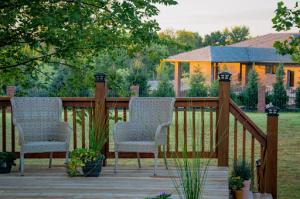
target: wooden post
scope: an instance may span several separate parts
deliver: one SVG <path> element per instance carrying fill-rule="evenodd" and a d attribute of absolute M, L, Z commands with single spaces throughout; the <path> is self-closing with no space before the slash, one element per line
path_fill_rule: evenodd
<path fill-rule="evenodd" d="M 96 85 L 95 90 L 95 118 L 94 118 L 96 123 L 99 122 L 99 128 L 105 131 L 108 131 L 108 112 L 106 108 L 106 86 L 105 79 L 106 75 L 103 73 L 99 73 L 95 74 L 95 81 Z M 103 166 L 105 166 L 107 161 L 105 160 L 108 158 L 109 152 L 109 139 L 107 136 L 107 141 L 103 149 L 103 153 L 105 157 L 105 159 L 103 163 Z"/>
<path fill-rule="evenodd" d="M 181 67 L 180 62 L 175 62 L 174 76 L 175 84 L 175 93 L 176 97 L 180 97 L 181 95 Z"/>
<path fill-rule="evenodd" d="M 219 103 L 218 132 L 218 141 L 217 145 L 218 161 L 218 166 L 228 166 L 229 152 L 229 114 L 230 92 L 230 82 L 231 74 L 228 72 L 223 72 L 219 74 Z"/>
<path fill-rule="evenodd" d="M 273 198 L 273 199 L 277 199 L 277 164 L 278 142 L 278 113 L 279 109 L 271 104 L 267 106 L 266 110 L 267 114 L 267 142 L 265 168 L 265 178 L 264 176 L 265 182 L 265 192 L 267 193 L 271 193 Z"/>

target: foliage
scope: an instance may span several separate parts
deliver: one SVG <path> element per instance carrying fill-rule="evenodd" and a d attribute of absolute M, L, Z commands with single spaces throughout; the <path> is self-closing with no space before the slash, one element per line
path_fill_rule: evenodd
<path fill-rule="evenodd" d="M 300 85 L 298 88 L 297 86 L 296 95 L 296 107 L 299 108 L 300 108 Z"/>
<path fill-rule="evenodd" d="M 170 199 L 171 198 L 171 194 L 163 192 L 161 193 L 157 196 L 153 197 L 147 197 L 144 199 Z"/>
<path fill-rule="evenodd" d="M 276 74 L 276 81 L 273 85 L 273 91 L 272 100 L 271 100 L 273 104 L 274 105 L 280 108 L 280 109 L 284 109 L 285 108 L 288 101 L 288 98 L 287 93 L 284 86 L 284 73 L 283 64 L 280 64 L 277 69 Z"/>
<path fill-rule="evenodd" d="M 128 81 L 130 86 L 133 85 L 138 85 L 139 87 L 139 96 L 143 97 L 148 96 L 149 85 L 148 84 L 148 78 L 144 71 L 143 71 L 140 69 L 132 69 L 128 77 Z"/>
<path fill-rule="evenodd" d="M 16 159 L 15 153 L 9 152 L 0 152 L 0 165 L 4 163 L 5 162 L 7 162 L 14 163 L 14 159 L 15 161 Z"/>
<path fill-rule="evenodd" d="M 157 71 L 159 80 L 158 81 L 158 85 L 157 90 L 154 90 L 152 94 L 152 96 L 159 97 L 174 97 L 175 95 L 175 93 L 172 82 L 169 80 L 169 76 L 168 72 L 170 72 L 162 65 L 159 66 L 161 67 L 157 67 L 158 73 Z"/>
<path fill-rule="evenodd" d="M 78 167 L 82 167 L 86 165 L 88 162 L 92 162 L 101 161 L 104 159 L 104 156 L 100 154 L 96 151 L 91 149 L 79 148 L 72 151 L 70 156 L 71 158 L 67 166 L 67 172 L 70 177 L 81 176 L 81 174 L 79 170 L 78 172 Z"/>
<path fill-rule="evenodd" d="M 244 187 L 243 180 L 240 176 L 231 176 L 229 179 L 229 188 L 232 190 L 239 190 L 243 188 Z"/>
<path fill-rule="evenodd" d="M 175 177 L 172 179 L 177 192 L 181 199 L 202 199 L 203 197 L 203 189 L 206 181 L 208 165 L 209 165 L 209 161 L 205 162 L 202 162 L 200 158 L 200 154 L 197 152 L 193 152 L 193 157 L 189 158 L 187 151 L 184 149 L 182 155 L 183 153 L 183 158 L 175 157 L 175 164 L 176 170 L 178 177 L 179 178 Z"/>
<path fill-rule="evenodd" d="M 219 95 L 219 81 L 217 80 L 215 80 L 211 83 L 209 91 L 209 96 L 214 97 L 218 97 Z"/>
<path fill-rule="evenodd" d="M 242 180 L 247 180 L 251 179 L 251 168 L 250 164 L 245 161 L 237 161 L 237 162 L 233 167 L 232 176 L 237 177 L 239 176 Z"/>
<path fill-rule="evenodd" d="M 187 96 L 190 97 L 206 97 L 208 94 L 208 88 L 205 83 L 205 78 L 201 72 L 200 71 L 196 71 L 195 73 L 191 75 L 190 82 L 190 88 L 187 93 Z"/>
<path fill-rule="evenodd" d="M 294 28 L 298 30 L 297 32 L 299 32 L 300 25 L 299 14 L 300 16 L 300 11 L 299 2 L 295 0 L 295 5 L 293 8 L 289 8 L 285 5 L 283 1 L 281 1 L 277 3 L 277 8 L 275 11 L 275 15 L 272 20 L 273 24 L 273 29 L 274 27 L 276 31 L 288 31 Z M 295 37 L 291 37 L 284 41 L 277 41 L 274 43 L 274 47 L 278 50 L 279 53 L 292 55 L 292 59 L 296 62 L 300 63 L 300 37 L 298 36 L 293 36 Z"/>
<path fill-rule="evenodd" d="M 109 89 L 109 96 L 114 97 L 120 97 L 129 96 L 129 90 L 128 86 L 129 86 L 126 80 L 129 75 L 129 73 L 127 69 L 123 69 L 113 70 L 112 69 L 108 71 L 107 78 L 107 85 Z"/>
<path fill-rule="evenodd" d="M 256 108 L 258 101 L 258 75 L 255 70 L 251 70 L 248 75 L 248 81 L 245 89 L 242 94 L 243 98 L 243 102 L 245 105 L 247 109 L 252 110 L 256 110 Z"/>
<path fill-rule="evenodd" d="M 0 29 L 1 34 L 0 39 L 1 46 L 0 51 L 0 68 L 7 70 L 18 66 L 31 68 L 32 70 L 39 65 L 40 62 L 61 62 L 57 60 L 63 60 L 68 61 L 79 56 L 84 57 L 92 56 L 102 49 L 121 46 L 130 46 L 134 48 L 145 43 L 149 43 L 158 38 L 156 33 L 159 29 L 158 23 L 152 18 L 158 14 L 157 5 L 161 4 L 166 5 L 173 5 L 177 2 L 173 0 L 151 0 L 132 1 L 126 0 L 122 1 L 110 0 L 105 1 L 81 0 L 66 1 L 58 0 L 51 1 L 39 0 L 34 2 L 30 1 L 18 1 L 10 0 L 8 1 L 2 1 L 0 5 L 1 10 L 0 15 L 1 24 Z M 24 52 L 29 50 L 31 54 Z M 62 62 L 64 65 L 69 63 Z"/>

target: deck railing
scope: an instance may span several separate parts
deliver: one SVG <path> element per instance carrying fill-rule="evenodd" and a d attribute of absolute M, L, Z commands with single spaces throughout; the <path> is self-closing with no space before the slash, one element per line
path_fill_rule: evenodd
<path fill-rule="evenodd" d="M 257 174 L 255 186 L 261 192 L 272 193 L 274 199 L 277 197 L 277 148 L 278 114 L 269 113 L 267 117 L 267 132 L 265 133 L 230 99 L 230 80 L 220 76 L 219 93 L 219 97 L 201 98 L 176 98 L 174 113 L 173 123 L 168 130 L 167 145 L 167 156 L 182 155 L 182 151 L 186 150 L 191 158 L 196 150 L 201 157 L 216 159 L 219 166 L 228 166 L 235 163 L 239 158 L 250 162 L 253 172 Z M 128 117 L 128 106 L 130 98 L 107 98 L 105 80 L 100 78 L 101 81 L 96 81 L 95 98 L 82 97 L 62 98 L 64 110 L 63 115 L 64 121 L 69 122 L 73 132 L 71 138 L 70 150 L 80 147 L 88 147 L 89 138 L 89 133 L 95 113 L 95 103 L 100 102 L 105 103 L 105 110 L 101 111 L 102 117 L 99 119 L 109 121 L 110 136 L 106 145 L 104 152 L 107 158 L 114 158 L 114 148 L 111 129 L 113 124 L 121 120 L 127 121 Z M 1 124 L 2 132 L 0 136 L 2 151 L 10 151 L 15 152 L 18 156 L 18 146 L 16 143 L 18 136 L 12 123 L 12 117 L 9 97 L 0 97 L 0 105 L 2 112 L 1 116 L 2 120 Z M 26 157 L 35 158 L 47 158 L 50 154 L 26 154 Z M 136 158 L 136 153 L 121 153 L 119 158 Z M 154 156 L 149 153 L 143 153 L 141 157 L 146 158 L 150 158 Z M 54 153 L 53 157 L 64 157 L 64 153 Z M 255 166 L 255 160 L 262 163 Z M 161 158 L 164 154 L 160 153 Z"/>

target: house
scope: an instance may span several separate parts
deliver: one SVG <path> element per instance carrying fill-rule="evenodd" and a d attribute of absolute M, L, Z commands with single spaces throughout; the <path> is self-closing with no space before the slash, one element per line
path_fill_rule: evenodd
<path fill-rule="evenodd" d="M 209 46 L 171 56 L 166 59 L 162 60 L 162 62 L 169 62 L 174 64 L 175 90 L 177 96 L 180 96 L 181 86 L 181 63 L 188 63 L 190 74 L 200 71 L 206 78 L 207 83 L 210 83 L 218 78 L 219 71 L 226 70 L 232 73 L 232 85 L 238 87 L 244 87 L 247 82 L 247 74 L 252 69 L 256 70 L 259 76 L 260 85 L 264 85 L 267 88 L 272 88 L 272 85 L 275 81 L 276 68 L 280 63 L 284 64 L 285 76 L 285 83 L 287 88 L 295 88 L 300 78 L 300 65 L 295 63 L 288 55 L 283 56 L 278 54 L 273 47 L 274 41 L 283 41 L 293 37 L 300 36 L 300 34 L 292 33 L 271 33 L 266 35 L 260 36 L 227 46 Z"/>

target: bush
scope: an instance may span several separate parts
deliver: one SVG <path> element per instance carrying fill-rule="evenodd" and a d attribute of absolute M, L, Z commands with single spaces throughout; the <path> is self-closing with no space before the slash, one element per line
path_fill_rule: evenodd
<path fill-rule="evenodd" d="M 246 109 L 251 110 L 256 110 L 257 105 L 258 101 L 258 75 L 255 70 L 251 70 L 248 75 L 248 81 L 246 87 L 246 88 L 241 94 L 243 99 L 243 103 L 246 107 Z"/>
<path fill-rule="evenodd" d="M 157 90 L 153 91 L 152 96 L 157 97 L 173 97 L 175 96 L 175 92 L 172 84 L 169 80 L 167 76 L 164 77 L 160 80 L 159 81 Z"/>
<path fill-rule="evenodd" d="M 140 69 L 132 69 L 128 77 L 128 80 L 129 86 L 136 85 L 140 86 L 139 87 L 139 96 L 144 97 L 148 96 L 149 85 L 148 84 L 148 79 L 146 73 L 144 72 Z"/>
<path fill-rule="evenodd" d="M 211 84 L 209 94 L 209 96 L 213 97 L 217 97 L 219 94 L 219 81 L 218 80 L 214 80 Z"/>
<path fill-rule="evenodd" d="M 296 107 L 299 108 L 300 108 L 300 86 L 299 86 L 296 91 Z"/>
<path fill-rule="evenodd" d="M 129 89 L 126 83 L 126 79 L 128 76 L 128 71 L 127 71 L 124 69 L 119 69 L 117 70 L 109 70 L 107 76 L 107 83 L 109 91 L 109 94 L 107 94 L 111 97 L 122 97 L 129 96 Z"/>
<path fill-rule="evenodd" d="M 239 161 L 234 165 L 232 173 L 232 176 L 238 177 L 238 176 L 242 178 L 243 180 L 247 180 L 251 179 L 251 166 L 245 161 Z"/>
<path fill-rule="evenodd" d="M 288 101 L 288 98 L 286 90 L 284 86 L 284 71 L 283 66 L 284 65 L 280 64 L 277 69 L 276 74 L 276 81 L 273 85 L 273 92 L 272 99 L 271 99 L 273 104 L 281 109 L 285 109 Z"/>
<path fill-rule="evenodd" d="M 205 78 L 201 72 L 196 72 L 196 73 L 191 75 L 190 82 L 190 88 L 187 93 L 187 96 L 190 97 L 206 97 L 208 94 L 208 88 L 205 84 Z"/>

